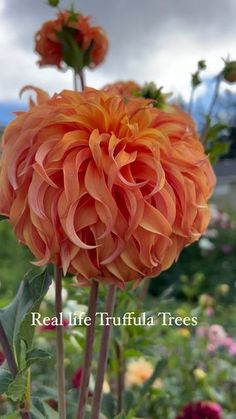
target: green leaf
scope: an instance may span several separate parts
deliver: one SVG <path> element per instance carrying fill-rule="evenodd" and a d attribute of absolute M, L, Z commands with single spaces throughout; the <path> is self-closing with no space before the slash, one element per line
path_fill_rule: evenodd
<path fill-rule="evenodd" d="M 13 379 L 12 375 L 8 369 L 2 368 L 0 370 L 0 394 L 6 393 L 9 386 L 12 383 Z"/>
<path fill-rule="evenodd" d="M 61 0 L 48 0 L 48 5 L 52 7 L 57 7 L 59 5 L 60 1 Z"/>
<path fill-rule="evenodd" d="M 17 412 L 12 412 L 14 413 L 3 415 L 1 415 L 1 419 L 19 419 L 19 413 Z"/>
<path fill-rule="evenodd" d="M 31 347 L 35 329 L 31 323 L 31 311 L 37 312 L 44 296 L 47 292 L 51 283 L 51 279 L 46 271 L 32 278 L 28 274 L 22 282 L 15 298 L 11 304 L 5 308 L 0 310 L 0 319 L 12 349 L 17 356 L 18 362 L 20 361 L 21 345 L 22 340 L 25 342 L 26 348 L 29 351 Z"/>
<path fill-rule="evenodd" d="M 8 389 L 6 393 L 9 398 L 14 402 L 21 401 L 25 392 L 26 384 L 26 375 L 25 371 L 21 371 L 23 372 L 18 373 L 16 377 L 12 383 L 8 386 Z"/>
<path fill-rule="evenodd" d="M 225 154 L 228 152 L 230 144 L 229 143 L 221 142 L 214 142 L 208 150 L 209 157 L 212 164 L 213 162 L 213 164 L 217 162 L 221 155 Z"/>
<path fill-rule="evenodd" d="M 83 59 L 84 54 L 82 50 L 80 48 L 77 42 L 76 43 L 75 34 L 76 30 L 72 28 L 70 28 L 64 27 L 61 32 L 57 32 L 57 35 L 61 43 L 63 55 L 64 62 L 70 67 L 72 67 L 76 72 L 80 72 L 84 66 Z"/>
<path fill-rule="evenodd" d="M 34 397 L 33 396 L 32 401 L 33 404 L 31 409 L 32 415 L 32 419 L 59 419 L 59 414 L 53 409 L 45 402 L 36 397 Z"/>
<path fill-rule="evenodd" d="M 124 412 L 122 412 L 118 415 L 114 417 L 116 418 L 113 419 L 126 419 L 126 416 Z"/>
<path fill-rule="evenodd" d="M 112 398 L 112 394 L 104 394 L 103 396 L 102 405 L 102 409 L 101 409 L 103 414 L 109 419 L 113 419 L 115 415 L 115 402 L 113 396 Z"/>
<path fill-rule="evenodd" d="M 39 349 L 38 349 L 35 348 L 30 351 L 27 352 L 26 357 L 26 366 L 27 368 L 33 364 L 34 363 L 40 360 L 46 360 L 51 358 L 52 356 L 49 352 Z"/>
<path fill-rule="evenodd" d="M 3 215 L 0 215 L 0 221 L 2 221 L 7 219 L 9 218 Z"/>
<path fill-rule="evenodd" d="M 198 70 L 205 70 L 207 66 L 206 65 L 206 61 L 204 60 L 199 60 L 198 63 Z"/>
<path fill-rule="evenodd" d="M 201 84 L 201 80 L 199 76 L 199 72 L 197 70 L 197 72 L 192 74 L 191 83 L 192 87 L 195 88 Z"/>
<path fill-rule="evenodd" d="M 229 127 L 225 124 L 221 123 L 216 123 L 218 124 L 215 124 L 211 127 L 209 129 L 207 135 L 207 141 L 213 141 L 217 139 L 222 132 L 223 131 L 227 129 Z"/>

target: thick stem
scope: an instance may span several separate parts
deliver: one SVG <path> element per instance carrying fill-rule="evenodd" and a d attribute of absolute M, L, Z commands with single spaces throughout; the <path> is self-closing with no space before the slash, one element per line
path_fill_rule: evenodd
<path fill-rule="evenodd" d="M 10 371 L 14 379 L 16 377 L 18 372 L 18 368 L 12 351 L 7 337 L 4 329 L 0 320 L 0 340 L 3 351 Z M 27 409 L 25 405 L 23 402 L 20 406 L 20 415 L 22 419 L 31 419 L 31 415 L 28 409 L 28 406 Z"/>
<path fill-rule="evenodd" d="M 82 69 L 78 74 L 79 74 L 81 85 L 81 90 L 83 91 L 85 88 L 85 86 L 84 73 Z"/>
<path fill-rule="evenodd" d="M 73 86 L 75 91 L 78 91 L 78 86 L 77 77 L 77 73 L 74 69 L 73 71 Z"/>
<path fill-rule="evenodd" d="M 66 419 L 66 411 L 65 388 L 65 381 L 64 358 L 64 339 L 63 341 L 64 334 L 64 330 L 63 326 L 58 325 L 56 328 L 56 335 L 57 357 L 57 364 L 58 386 L 58 401 L 59 419 Z M 56 292 L 55 297 L 55 302 L 56 316 L 59 320 L 62 309 L 62 273 L 61 269 L 55 266 L 54 270 L 55 288 Z"/>
<path fill-rule="evenodd" d="M 219 93 L 219 89 L 222 78 L 221 73 L 217 76 L 216 81 L 216 83 L 214 92 L 209 108 L 208 112 L 206 116 L 206 122 L 202 132 L 201 141 L 203 145 L 206 145 L 208 132 L 209 132 L 210 125 L 210 121 L 216 102 L 218 98 Z"/>
<path fill-rule="evenodd" d="M 118 415 L 122 412 L 123 408 L 124 385 L 125 371 L 125 366 L 123 350 L 122 346 L 122 342 L 120 343 L 117 342 L 116 347 L 117 358 L 118 364 L 117 383 L 117 415 Z"/>
<path fill-rule="evenodd" d="M 97 374 L 94 395 L 91 414 L 90 419 L 98 419 L 101 406 L 102 398 L 102 392 L 105 372 L 107 364 L 109 343 L 112 327 L 112 323 L 113 322 L 109 321 L 103 326 L 103 330 L 99 354 Z M 106 307 L 105 311 L 108 318 L 113 316 L 115 302 L 116 290 L 116 285 L 111 285 L 109 288 L 106 303 Z"/>
<path fill-rule="evenodd" d="M 140 290 L 139 299 L 139 300 L 142 304 L 145 300 L 148 294 L 149 288 L 151 283 L 151 279 L 149 278 L 145 279 L 144 278 L 142 286 Z"/>
<path fill-rule="evenodd" d="M 82 368 L 82 377 L 80 395 L 78 408 L 77 415 L 77 419 L 83 419 L 85 412 L 86 403 L 88 395 L 89 389 L 89 385 L 90 375 L 92 360 L 93 349 L 93 345 L 95 334 L 95 329 L 96 311 L 98 292 L 98 282 L 94 280 L 92 282 L 89 299 L 88 310 L 88 316 L 91 320 L 90 324 L 87 328 L 86 335 L 86 339 L 84 360 Z"/>

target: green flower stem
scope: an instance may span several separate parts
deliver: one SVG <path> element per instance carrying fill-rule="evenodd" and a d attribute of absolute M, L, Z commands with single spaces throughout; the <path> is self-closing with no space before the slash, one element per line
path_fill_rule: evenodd
<path fill-rule="evenodd" d="M 112 327 L 110 321 L 109 324 L 103 326 L 103 330 L 99 354 L 97 374 L 94 394 L 90 419 L 99 419 L 99 414 L 101 406 L 102 398 L 102 392 L 105 372 L 107 364 L 109 344 Z M 106 306 L 105 311 L 108 317 L 112 317 L 113 315 L 115 302 L 116 292 L 116 285 L 110 285 L 109 288 L 106 302 Z"/>
<path fill-rule="evenodd" d="M 82 419 L 84 418 L 86 403 L 88 395 L 89 389 L 90 374 L 92 361 L 93 349 L 93 345 L 95 334 L 95 330 L 96 310 L 98 294 L 98 288 L 99 286 L 97 281 L 93 280 L 92 282 L 89 299 L 88 310 L 88 316 L 91 320 L 91 325 L 87 326 L 86 335 L 86 339 L 84 360 L 82 368 L 82 378 L 81 385 L 79 402 L 77 414 L 77 419 Z"/>
<path fill-rule="evenodd" d="M 18 372 L 18 368 L 12 351 L 7 337 L 4 329 L 0 320 L 0 340 L 3 351 L 10 371 L 14 379 L 17 376 Z M 30 407 L 30 393 L 28 399 L 28 404 L 25 404 L 25 402 L 21 403 L 20 408 L 20 415 L 22 419 L 31 419 L 31 415 L 29 411 Z"/>
<path fill-rule="evenodd" d="M 66 419 L 66 410 L 65 387 L 65 380 L 64 357 L 64 330 L 63 326 L 58 325 L 56 328 L 56 336 L 57 358 L 57 363 L 58 385 L 58 401 L 59 419 Z M 56 316 L 58 319 L 62 310 L 62 273 L 61 269 L 55 266 L 54 270 L 55 288 L 56 291 L 55 296 L 55 300 Z"/>
<path fill-rule="evenodd" d="M 221 73 L 216 77 L 216 81 L 215 88 L 211 102 L 209 108 L 208 112 L 206 116 L 206 122 L 203 129 L 201 139 L 202 144 L 205 145 L 206 145 L 207 141 L 207 136 L 209 131 L 210 125 L 210 120 L 212 116 L 213 111 L 219 95 L 219 92 L 220 84 L 222 80 L 222 73 Z"/>

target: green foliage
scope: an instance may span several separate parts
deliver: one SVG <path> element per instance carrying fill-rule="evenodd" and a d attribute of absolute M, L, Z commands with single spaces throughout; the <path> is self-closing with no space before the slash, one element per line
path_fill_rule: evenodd
<path fill-rule="evenodd" d="M 141 91 L 141 96 L 148 99 L 152 99 L 155 101 L 154 106 L 160 108 L 162 108 L 165 104 L 166 106 L 167 98 L 168 98 L 172 95 L 170 94 L 164 94 L 162 91 L 163 87 L 158 88 L 154 82 L 150 82 L 145 84 Z"/>
<path fill-rule="evenodd" d="M 225 62 L 225 66 L 222 73 L 223 75 L 224 80 L 229 83 L 235 83 L 236 81 L 236 61 L 227 61 L 227 60 L 223 62 Z"/>
<path fill-rule="evenodd" d="M 193 89 L 194 89 L 199 86 L 202 82 L 201 77 L 201 72 L 206 69 L 206 64 L 205 60 L 199 60 L 197 66 L 197 70 L 196 72 L 192 74 L 191 79 L 191 85 Z"/>
<path fill-rule="evenodd" d="M 0 307 L 7 304 L 15 295 L 17 291 L 19 284 L 21 280 L 24 276 L 26 272 L 30 269 L 30 260 L 34 260 L 32 256 L 25 246 L 20 246 L 16 239 L 8 222 L 9 221 L 2 221 L 0 224 L 0 235 L 1 239 L 0 254 L 0 292 L 1 296 Z"/>
<path fill-rule="evenodd" d="M 60 2 L 60 0 L 48 0 L 48 5 L 52 7 L 58 7 Z"/>
<path fill-rule="evenodd" d="M 37 311 L 44 296 L 47 292 L 51 283 L 51 278 L 46 271 L 32 278 L 29 275 L 25 277 L 21 284 L 18 292 L 14 300 L 5 308 L 0 310 L 0 320 L 4 329 L 13 352 L 17 357 L 18 363 L 20 363 L 21 358 L 20 358 L 22 346 L 20 341 L 24 341 L 27 352 L 31 349 L 34 332 L 34 328 L 31 324 L 31 311 Z"/>

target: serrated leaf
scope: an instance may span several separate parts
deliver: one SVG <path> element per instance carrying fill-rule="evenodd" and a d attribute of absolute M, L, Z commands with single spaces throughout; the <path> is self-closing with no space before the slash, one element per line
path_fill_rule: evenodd
<path fill-rule="evenodd" d="M 0 394 L 6 393 L 9 386 L 12 383 L 13 379 L 12 375 L 10 371 L 4 368 L 0 368 Z"/>
<path fill-rule="evenodd" d="M 8 389 L 6 393 L 9 398 L 14 402 L 21 401 L 23 397 L 25 391 L 26 385 L 26 375 L 25 371 L 18 373 L 15 379 L 11 383 L 8 387 Z"/>
<path fill-rule="evenodd" d="M 32 278 L 29 275 L 25 277 L 21 284 L 17 294 L 12 303 L 4 309 L 0 309 L 0 319 L 14 354 L 16 352 L 18 363 L 20 359 L 20 343 L 22 339 L 25 343 L 27 351 L 31 348 L 35 328 L 31 324 L 31 311 L 38 311 L 41 302 L 44 296 L 47 292 L 51 283 L 51 279 L 46 271 Z"/>
<path fill-rule="evenodd" d="M 40 360 L 46 360 L 51 358 L 52 356 L 49 352 L 39 349 L 35 348 L 30 351 L 27 352 L 26 357 L 26 366 L 27 368 L 33 364 L 34 363 Z"/>

